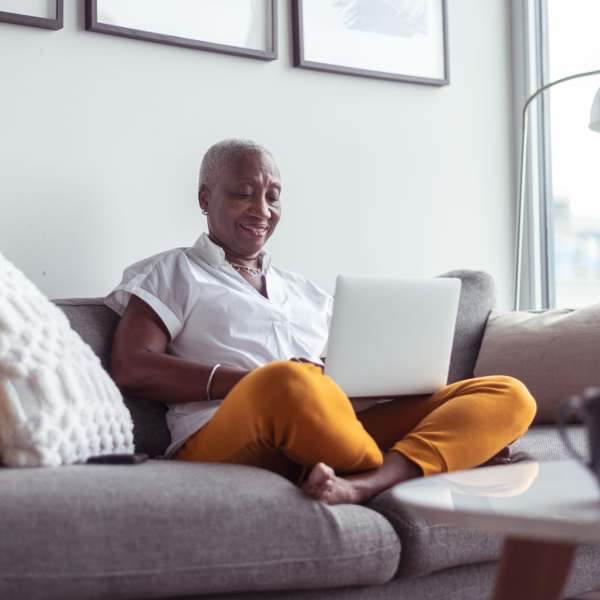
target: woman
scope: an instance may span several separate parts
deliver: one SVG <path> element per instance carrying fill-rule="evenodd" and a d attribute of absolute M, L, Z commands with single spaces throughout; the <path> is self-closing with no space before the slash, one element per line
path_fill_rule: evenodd
<path fill-rule="evenodd" d="M 167 420 L 173 440 L 166 453 L 173 459 L 248 464 L 272 470 L 297 483 L 306 494 L 327 503 L 360 503 L 398 482 L 420 476 L 509 461 L 507 446 L 527 431 L 536 411 L 535 402 L 522 382 L 506 376 L 476 378 L 448 385 L 430 396 L 379 402 L 375 399 L 349 399 L 330 377 L 323 375 L 323 357 L 333 298 L 305 278 L 273 266 L 263 247 L 276 228 L 281 215 L 281 179 L 272 155 L 261 146 L 245 140 L 225 140 L 208 149 L 200 169 L 199 202 L 210 232 L 199 237 L 194 246 L 166 251 L 138 262 L 126 269 L 121 284 L 104 300 L 122 316 L 113 339 L 111 374 L 124 393 L 169 402 Z"/>

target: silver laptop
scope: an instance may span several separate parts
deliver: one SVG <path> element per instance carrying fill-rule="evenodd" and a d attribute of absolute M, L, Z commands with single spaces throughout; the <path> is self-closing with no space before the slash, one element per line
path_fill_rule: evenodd
<path fill-rule="evenodd" d="M 328 341 L 324 374 L 331 376 L 349 397 L 429 394 L 446 385 L 456 322 L 462 280 L 455 278 L 408 279 L 376 277 L 359 277 L 337 276 L 334 305 Z"/>

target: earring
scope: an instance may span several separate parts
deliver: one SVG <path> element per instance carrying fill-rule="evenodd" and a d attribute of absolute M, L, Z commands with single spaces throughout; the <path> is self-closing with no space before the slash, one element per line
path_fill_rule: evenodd
<path fill-rule="evenodd" d="M 202 214 L 204 215 L 208 215 L 208 211 L 204 209 L 202 209 Z"/>

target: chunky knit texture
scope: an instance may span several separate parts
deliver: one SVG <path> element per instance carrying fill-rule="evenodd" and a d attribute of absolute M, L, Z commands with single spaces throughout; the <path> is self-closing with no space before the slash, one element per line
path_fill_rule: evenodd
<path fill-rule="evenodd" d="M 70 326 L 66 317 L 24 274 L 0 254 L 0 459 L 6 466 L 54 466 L 83 462 L 90 456 L 120 453 L 133 453 L 133 422 L 118 389 L 92 350 Z"/>

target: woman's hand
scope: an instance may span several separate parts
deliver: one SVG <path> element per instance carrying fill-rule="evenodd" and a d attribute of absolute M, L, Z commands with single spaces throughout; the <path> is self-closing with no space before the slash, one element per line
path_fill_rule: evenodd
<path fill-rule="evenodd" d="M 305 363 L 311 364 L 321 369 L 321 372 L 324 372 L 324 367 L 322 364 L 316 363 L 312 361 L 305 358 L 295 358 L 288 359 L 294 362 Z"/>

